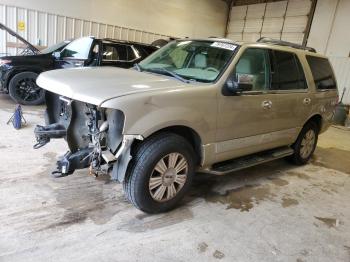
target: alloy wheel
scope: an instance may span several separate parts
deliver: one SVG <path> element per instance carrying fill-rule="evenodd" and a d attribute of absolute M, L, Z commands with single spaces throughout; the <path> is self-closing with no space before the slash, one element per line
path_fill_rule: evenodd
<path fill-rule="evenodd" d="M 27 78 L 18 82 L 17 86 L 16 91 L 17 96 L 21 98 L 24 101 L 34 101 L 40 97 L 40 93 L 41 89 L 36 85 L 35 81 L 36 80 L 31 78 Z"/>
<path fill-rule="evenodd" d="M 174 198 L 185 184 L 187 179 L 188 168 L 188 164 L 184 156 L 179 153 L 171 153 L 162 158 L 155 166 L 152 172 L 149 182 L 149 190 L 152 197 L 155 201 L 160 202 L 164 202 Z"/>
<path fill-rule="evenodd" d="M 309 157 L 312 153 L 314 149 L 316 138 L 316 136 L 314 130 L 311 129 L 307 131 L 304 136 L 301 143 L 300 154 L 303 159 L 305 159 Z"/>

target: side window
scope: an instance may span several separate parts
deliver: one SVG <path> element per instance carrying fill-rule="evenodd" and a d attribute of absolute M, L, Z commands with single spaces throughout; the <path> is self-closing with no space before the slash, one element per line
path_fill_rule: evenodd
<path fill-rule="evenodd" d="M 141 54 L 139 50 L 135 47 L 134 46 L 134 50 L 131 46 L 127 46 L 128 59 L 126 60 L 131 61 L 137 59 L 141 57 Z"/>
<path fill-rule="evenodd" d="M 306 89 L 307 87 L 306 82 L 302 67 L 299 60 L 294 53 L 279 51 L 272 51 L 274 60 L 273 64 L 272 77 L 272 81 L 271 85 L 273 90 L 285 90 Z"/>
<path fill-rule="evenodd" d="M 148 55 L 144 49 L 140 46 L 136 45 L 134 45 L 134 48 L 139 56 L 139 57 L 143 57 L 144 58 L 148 56 Z M 132 56 L 134 57 L 129 60 L 135 59 L 135 55 Z"/>
<path fill-rule="evenodd" d="M 329 59 L 319 57 L 311 56 L 307 55 L 306 58 L 310 67 L 315 83 L 317 89 L 321 90 L 324 89 L 335 89 L 337 88 L 335 79 L 333 71 L 328 60 Z"/>
<path fill-rule="evenodd" d="M 158 48 L 151 46 L 142 46 L 141 48 L 145 51 L 146 55 L 150 55 L 151 54 L 157 50 L 158 50 Z"/>
<path fill-rule="evenodd" d="M 236 65 L 235 70 L 235 79 L 237 83 L 247 85 L 247 88 L 253 91 L 261 91 L 269 89 L 269 82 L 270 70 L 269 57 L 268 50 L 264 49 L 252 48 L 248 48 L 243 54 Z"/>
<path fill-rule="evenodd" d="M 148 46 L 134 45 L 134 46 L 138 51 L 140 55 L 144 58 L 145 58 L 155 51 L 156 49 L 157 51 L 157 48 Z"/>
<path fill-rule="evenodd" d="M 114 45 L 104 44 L 103 47 L 103 60 L 112 61 L 126 61 L 127 59 L 127 51 L 126 46 L 122 45 Z"/>
<path fill-rule="evenodd" d="M 94 39 L 86 37 L 85 38 L 81 38 L 74 41 L 67 45 L 65 49 L 61 52 L 61 58 L 79 59 L 84 60 L 88 59 L 92 44 Z"/>

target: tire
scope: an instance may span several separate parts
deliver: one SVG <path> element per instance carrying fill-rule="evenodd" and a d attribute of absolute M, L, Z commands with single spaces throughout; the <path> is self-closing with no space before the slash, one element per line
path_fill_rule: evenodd
<path fill-rule="evenodd" d="M 9 93 L 11 98 L 17 103 L 24 105 L 39 105 L 44 103 L 45 99 L 45 94 L 44 90 L 37 86 L 35 82 L 38 76 L 38 74 L 31 72 L 22 72 L 17 74 L 10 80 L 9 87 Z"/>
<path fill-rule="evenodd" d="M 158 213 L 165 212 L 174 208 L 184 196 L 190 188 L 195 170 L 194 151 L 191 145 L 181 136 L 171 133 L 160 133 L 151 137 L 138 146 L 134 153 L 134 157 L 130 163 L 126 176 L 123 183 L 124 192 L 129 201 L 137 208 L 147 213 Z M 186 167 L 181 169 L 184 164 L 184 160 L 187 163 Z M 153 185 L 150 184 L 151 178 L 154 182 Z M 180 171 L 176 173 L 176 169 L 171 167 L 175 167 Z M 163 159 L 164 165 L 161 164 Z M 167 172 L 159 172 L 165 170 Z"/>
<path fill-rule="evenodd" d="M 319 129 L 316 123 L 314 122 L 309 122 L 304 126 L 297 139 L 293 146 L 292 146 L 294 150 L 294 154 L 289 157 L 289 159 L 293 163 L 297 165 L 303 165 L 307 163 L 308 163 L 314 152 L 317 144 L 318 139 Z M 313 138 L 309 137 L 312 133 Z M 305 142 L 308 141 L 310 142 Z"/>

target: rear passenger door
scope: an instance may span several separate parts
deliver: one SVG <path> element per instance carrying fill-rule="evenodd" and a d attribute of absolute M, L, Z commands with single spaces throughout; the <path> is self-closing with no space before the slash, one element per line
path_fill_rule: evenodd
<path fill-rule="evenodd" d="M 311 113 L 313 101 L 306 81 L 303 67 L 298 57 L 295 53 L 277 50 L 270 50 L 271 72 L 271 77 L 270 100 L 275 113 L 274 121 L 275 130 L 288 135 L 281 137 L 280 144 L 293 143 L 297 136 L 301 128 Z"/>
<path fill-rule="evenodd" d="M 314 82 L 316 91 L 313 98 L 316 102 L 313 110 L 321 114 L 323 118 L 323 126 L 324 128 L 330 125 L 334 116 L 335 107 L 338 101 L 338 93 L 336 80 L 332 68 L 328 59 L 324 57 L 320 57 L 311 55 L 307 55 L 306 59 L 309 65 Z"/>

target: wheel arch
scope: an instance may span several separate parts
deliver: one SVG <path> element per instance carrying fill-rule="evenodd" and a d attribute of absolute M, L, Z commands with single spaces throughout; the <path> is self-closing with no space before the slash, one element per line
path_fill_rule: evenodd
<path fill-rule="evenodd" d="M 323 119 L 321 115 L 319 114 L 315 114 L 313 115 L 305 122 L 304 126 L 311 122 L 314 122 L 317 126 L 319 131 L 323 130 L 322 129 L 323 123 Z"/>
<path fill-rule="evenodd" d="M 165 133 L 163 132 L 173 133 L 178 135 L 181 136 L 186 139 L 193 148 L 196 154 L 196 164 L 200 164 L 201 163 L 202 155 L 202 141 L 199 134 L 193 129 L 187 126 L 181 125 L 173 125 L 175 126 L 170 126 L 162 128 L 156 131 L 149 135 L 146 139 L 159 133 Z M 138 143 L 139 144 L 143 142 L 139 140 L 135 140 L 132 146 L 132 151 L 133 153 L 133 149 L 137 148 Z"/>
<path fill-rule="evenodd" d="M 5 82 L 5 86 L 8 90 L 10 82 L 13 78 L 15 76 L 20 73 L 26 72 L 30 72 L 38 74 L 38 75 L 44 71 L 38 69 L 32 68 L 16 68 L 12 70 L 7 74 L 7 76 Z"/>

